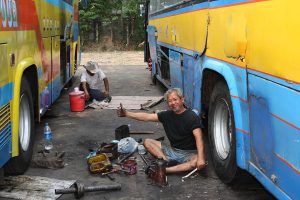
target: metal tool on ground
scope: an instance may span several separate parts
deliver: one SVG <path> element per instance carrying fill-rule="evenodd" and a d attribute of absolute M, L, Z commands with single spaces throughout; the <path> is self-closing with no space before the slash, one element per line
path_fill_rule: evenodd
<path fill-rule="evenodd" d="M 112 173 L 119 172 L 121 171 L 122 172 L 126 173 L 130 173 L 130 170 L 126 170 L 121 168 L 115 168 L 111 170 L 111 171 L 100 174 L 103 175 L 108 175 Z"/>
<path fill-rule="evenodd" d="M 131 153 L 129 153 L 125 155 L 121 158 L 119 160 L 117 164 L 121 164 L 122 163 L 128 158 L 132 155 L 133 155 L 133 154 L 135 151 Z"/>
<path fill-rule="evenodd" d="M 154 134 L 154 131 L 139 130 L 133 130 L 132 131 L 131 130 L 129 134 L 131 135 L 134 134 Z"/>
<path fill-rule="evenodd" d="M 99 174 L 103 177 L 104 177 L 104 176 L 108 178 L 112 181 L 113 181 L 116 179 L 109 174 L 106 174 L 110 172 L 108 172 L 106 173 Z"/>
<path fill-rule="evenodd" d="M 194 170 L 189 173 L 185 176 L 183 176 L 181 180 L 182 180 L 183 183 L 185 181 L 183 180 L 189 177 L 193 174 L 199 169 L 195 168 Z"/>
<path fill-rule="evenodd" d="M 143 161 L 146 165 L 147 167 L 150 166 L 150 163 L 148 163 L 144 155 L 140 154 L 139 154 Z"/>
<path fill-rule="evenodd" d="M 85 192 L 91 192 L 102 191 L 117 190 L 121 190 L 121 186 L 120 184 L 110 185 L 104 185 L 94 186 L 84 187 L 84 185 L 83 184 L 79 182 L 75 182 L 74 187 L 70 188 L 62 189 L 55 189 L 55 194 L 71 194 L 73 193 L 76 199 L 83 197 Z"/>
<path fill-rule="evenodd" d="M 150 111 L 150 109 L 146 107 L 142 104 L 139 105 L 141 106 L 140 110 L 143 110 Z"/>

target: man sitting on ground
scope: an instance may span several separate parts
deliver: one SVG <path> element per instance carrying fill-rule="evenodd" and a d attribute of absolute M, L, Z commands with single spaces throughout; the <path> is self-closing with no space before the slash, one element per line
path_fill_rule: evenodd
<path fill-rule="evenodd" d="M 175 88 L 173 89 L 169 89 L 165 94 L 165 98 L 170 109 L 170 110 L 157 113 L 152 113 L 130 112 L 125 110 L 121 105 L 117 112 L 119 117 L 126 117 L 142 121 L 162 122 L 162 123 L 167 136 L 170 142 L 171 146 L 169 146 L 156 140 L 151 139 L 147 139 L 143 142 L 145 147 L 154 157 L 161 157 L 166 161 L 170 162 L 175 161 L 180 164 L 173 166 L 167 167 L 165 172 L 170 173 L 189 171 L 196 168 L 199 170 L 205 167 L 204 142 L 202 137 L 202 133 L 200 119 L 192 110 L 184 108 L 184 98 L 180 89 Z"/>
<path fill-rule="evenodd" d="M 109 102 L 111 101 L 111 97 L 109 94 L 109 83 L 107 78 L 102 70 L 101 70 L 96 62 L 89 61 L 84 67 L 86 70 L 82 72 L 81 79 L 80 89 L 84 91 L 86 99 L 87 100 L 91 99 L 95 99 L 97 101 L 104 101 Z M 102 92 L 99 87 L 101 83 L 101 81 L 103 81 L 105 90 Z"/>

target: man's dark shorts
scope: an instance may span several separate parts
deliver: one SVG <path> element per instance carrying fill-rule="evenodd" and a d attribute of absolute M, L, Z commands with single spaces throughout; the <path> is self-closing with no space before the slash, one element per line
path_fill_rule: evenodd
<path fill-rule="evenodd" d="M 112 98 L 111 96 L 106 97 L 104 93 L 102 91 L 93 89 L 89 89 L 90 96 L 91 98 L 96 100 L 99 101 L 105 101 L 110 102 Z"/>

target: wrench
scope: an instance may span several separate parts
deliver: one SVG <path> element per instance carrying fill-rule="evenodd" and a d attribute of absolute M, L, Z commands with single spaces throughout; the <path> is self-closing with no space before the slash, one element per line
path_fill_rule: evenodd
<path fill-rule="evenodd" d="M 189 173 L 185 176 L 184 175 L 181 179 L 183 183 L 185 181 L 183 180 L 189 177 L 193 174 L 199 169 L 195 168 L 194 170 Z"/>

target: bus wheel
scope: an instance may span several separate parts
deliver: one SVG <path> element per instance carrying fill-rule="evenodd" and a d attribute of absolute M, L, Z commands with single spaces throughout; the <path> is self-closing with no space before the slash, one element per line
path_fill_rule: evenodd
<path fill-rule="evenodd" d="M 35 127 L 34 126 L 34 121 L 33 102 L 31 90 L 27 80 L 24 76 L 22 79 L 21 88 L 20 100 L 19 117 L 19 156 L 13 158 L 9 161 L 5 167 L 5 174 L 21 174 L 25 172 L 29 166 L 31 160 L 33 148 L 34 136 Z"/>
<path fill-rule="evenodd" d="M 156 75 L 152 76 L 151 74 L 151 80 L 154 86 L 155 85 L 157 84 L 157 80 Z"/>
<path fill-rule="evenodd" d="M 220 81 L 215 86 L 211 95 L 208 120 L 208 125 L 209 141 L 212 159 L 215 170 L 219 178 L 225 183 L 231 183 L 236 176 L 238 169 L 236 162 L 236 146 L 235 129 L 234 118 L 230 96 L 227 86 L 224 82 Z"/>

